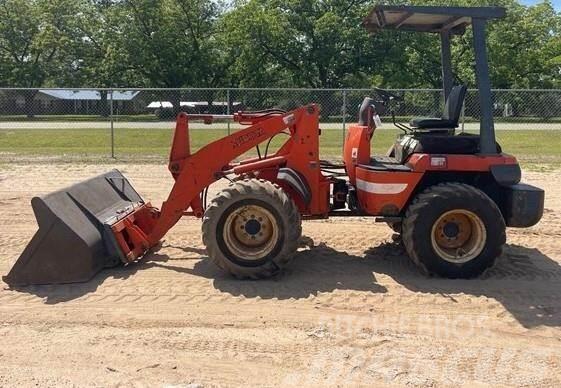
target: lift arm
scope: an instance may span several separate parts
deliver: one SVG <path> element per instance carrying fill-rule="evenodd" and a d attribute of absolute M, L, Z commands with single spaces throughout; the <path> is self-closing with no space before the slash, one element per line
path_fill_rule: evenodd
<path fill-rule="evenodd" d="M 127 261 L 131 261 L 141 256 L 150 248 L 156 245 L 160 240 L 177 222 L 182 216 L 188 214 L 201 218 L 204 211 L 200 195 L 204 189 L 228 172 L 252 171 L 270 167 L 280 166 L 286 162 L 286 158 L 276 155 L 263 159 L 254 159 L 237 166 L 230 164 L 233 160 L 289 127 L 292 137 L 300 125 L 305 126 L 309 112 L 314 112 L 316 122 L 319 109 L 314 105 L 308 105 L 287 113 L 275 111 L 239 113 L 233 116 L 234 120 L 250 126 L 206 145 L 193 154 L 189 151 L 189 118 L 202 119 L 206 122 L 212 122 L 213 115 L 189 115 L 182 113 L 178 115 L 170 156 L 169 169 L 175 179 L 175 183 L 168 197 L 163 203 L 160 211 L 149 204 L 144 205 L 121 222 L 118 228 L 112 228 Z M 190 208 L 192 212 L 186 212 Z"/>

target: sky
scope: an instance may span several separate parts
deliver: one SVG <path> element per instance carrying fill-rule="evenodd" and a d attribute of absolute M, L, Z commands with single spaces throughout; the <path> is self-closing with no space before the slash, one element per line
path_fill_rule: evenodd
<path fill-rule="evenodd" d="M 557 11 L 561 11 L 561 0 L 553 0 L 551 1 Z M 532 5 L 541 2 L 541 0 L 521 0 L 522 3 L 528 5 Z"/>

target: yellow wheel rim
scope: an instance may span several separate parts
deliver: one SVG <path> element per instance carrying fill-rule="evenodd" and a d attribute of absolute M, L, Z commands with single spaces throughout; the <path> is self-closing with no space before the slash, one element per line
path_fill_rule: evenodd
<path fill-rule="evenodd" d="M 242 259 L 249 260 L 259 260 L 271 253 L 277 242 L 279 234 L 279 229 L 276 219 L 270 211 L 260 206 L 254 205 L 250 205 L 240 207 L 230 214 L 226 219 L 223 231 L 223 238 L 227 247 L 233 254 Z"/>
<path fill-rule="evenodd" d="M 465 263 L 477 257 L 482 251 L 485 245 L 487 236 L 485 226 L 480 218 L 474 213 L 470 211 L 462 209 L 457 209 L 442 214 L 433 225 L 431 233 L 431 241 L 434 251 L 443 259 L 452 263 L 459 264 Z"/>

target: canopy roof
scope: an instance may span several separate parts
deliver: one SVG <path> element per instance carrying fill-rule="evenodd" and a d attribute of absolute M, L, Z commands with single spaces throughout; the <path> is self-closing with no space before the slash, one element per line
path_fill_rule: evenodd
<path fill-rule="evenodd" d="M 463 34 L 467 25 L 471 24 L 473 18 L 482 19 L 488 19 L 501 18 L 505 16 L 505 8 L 501 7 L 451 7 L 429 6 L 404 6 L 376 5 L 362 23 L 369 31 L 374 32 L 384 29 L 390 29 L 419 32 L 430 32 L 439 33 L 444 31 L 448 31 L 453 34 Z"/>

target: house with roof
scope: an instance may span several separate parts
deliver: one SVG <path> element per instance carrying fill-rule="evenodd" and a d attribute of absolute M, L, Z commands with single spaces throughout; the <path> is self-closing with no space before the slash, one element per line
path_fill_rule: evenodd
<path fill-rule="evenodd" d="M 30 91 L 18 90 L 6 90 L 0 98 L 0 113 L 13 115 L 24 114 L 29 114 L 30 110 L 34 115 L 99 115 L 109 113 L 109 103 L 110 97 L 108 93 L 95 90 L 49 89 L 39 89 L 33 97 L 32 105 L 27 101 L 25 93 Z M 115 114 L 133 114 L 145 111 L 145 103 L 138 100 L 139 91 L 114 91 L 112 99 L 113 101 L 113 110 Z"/>
<path fill-rule="evenodd" d="M 102 92 L 95 90 L 82 90 L 40 89 L 36 97 L 41 102 L 43 110 L 52 114 L 79 114 L 94 115 L 102 113 L 104 109 L 109 110 L 108 106 L 110 98 L 109 94 L 102 95 Z M 135 99 L 139 95 L 140 91 L 114 91 L 112 96 L 113 106 L 113 111 L 117 114 L 133 114 L 143 110 L 143 103 L 135 104 Z"/>

